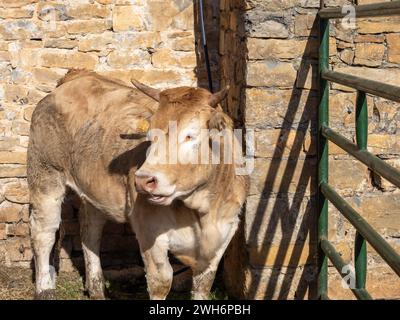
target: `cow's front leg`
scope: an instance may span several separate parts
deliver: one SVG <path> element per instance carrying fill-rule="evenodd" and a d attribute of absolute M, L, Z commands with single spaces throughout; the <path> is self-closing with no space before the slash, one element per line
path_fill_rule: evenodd
<path fill-rule="evenodd" d="M 165 300 L 170 290 L 172 284 L 173 274 L 173 270 L 168 258 L 168 250 L 166 242 L 160 236 L 157 240 L 152 247 L 144 251 L 142 255 L 145 267 L 148 292 L 151 300 Z"/>
<path fill-rule="evenodd" d="M 90 204 L 86 202 L 83 202 L 80 211 L 80 227 L 82 246 L 85 263 L 85 272 L 86 278 L 85 283 L 85 287 L 91 299 L 105 299 L 104 290 L 104 282 L 99 253 L 100 253 L 100 248 L 103 228 L 106 220 L 102 213 L 100 212 Z"/>
<path fill-rule="evenodd" d="M 191 294 L 193 300 L 204 300 L 209 299 L 210 291 L 215 278 L 219 263 L 225 251 L 237 229 L 238 221 L 234 221 L 236 222 L 231 223 L 228 233 L 225 235 L 224 240 L 221 245 L 217 250 L 214 256 L 210 259 L 200 258 L 197 264 L 193 269 L 193 281 Z"/>

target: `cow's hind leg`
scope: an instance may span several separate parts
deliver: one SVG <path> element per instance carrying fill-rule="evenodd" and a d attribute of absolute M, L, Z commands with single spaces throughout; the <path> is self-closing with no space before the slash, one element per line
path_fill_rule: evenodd
<path fill-rule="evenodd" d="M 81 207 L 79 216 L 80 218 L 80 224 L 82 247 L 84 255 L 86 280 L 85 281 L 85 287 L 91 299 L 105 299 L 104 290 L 104 282 L 100 259 L 100 248 L 103 229 L 106 220 L 103 214 L 89 203 L 87 202 L 83 202 Z"/>
<path fill-rule="evenodd" d="M 54 267 L 50 265 L 50 255 L 55 242 L 55 234 L 59 227 L 61 219 L 61 204 L 63 200 L 65 192 L 65 181 L 61 173 L 54 171 L 50 172 L 46 171 L 36 180 L 37 184 L 30 184 L 31 211 L 30 222 L 31 237 L 34 254 L 35 266 L 36 298 L 41 299 L 49 299 L 55 297 L 56 279 L 55 271 Z"/>

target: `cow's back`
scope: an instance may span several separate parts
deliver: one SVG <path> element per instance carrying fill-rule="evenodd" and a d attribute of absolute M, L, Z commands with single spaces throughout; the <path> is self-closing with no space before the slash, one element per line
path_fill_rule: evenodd
<path fill-rule="evenodd" d="M 116 206 L 120 209 L 126 205 L 126 177 L 129 171 L 140 165 L 144 159 L 146 147 L 142 133 L 146 130 L 146 120 L 151 116 L 154 103 L 151 99 L 138 91 L 125 85 L 117 80 L 107 79 L 92 72 L 79 72 L 74 71 L 66 76 L 55 90 L 39 102 L 32 116 L 30 144 L 28 150 L 28 176 L 34 177 L 37 173 L 37 167 L 45 165 L 64 173 L 68 185 L 106 211 L 114 211 Z"/>

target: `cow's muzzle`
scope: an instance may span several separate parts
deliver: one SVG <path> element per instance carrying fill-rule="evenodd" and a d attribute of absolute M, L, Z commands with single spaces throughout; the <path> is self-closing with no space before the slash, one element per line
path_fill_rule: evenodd
<path fill-rule="evenodd" d="M 143 193 L 147 193 L 152 194 L 153 192 L 157 187 L 157 181 L 156 177 L 149 175 L 136 175 L 135 178 L 135 185 L 138 192 Z"/>

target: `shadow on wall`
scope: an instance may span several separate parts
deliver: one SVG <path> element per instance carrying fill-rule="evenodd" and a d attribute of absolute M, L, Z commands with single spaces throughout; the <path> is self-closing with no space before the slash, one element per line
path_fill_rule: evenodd
<path fill-rule="evenodd" d="M 244 214 L 240 228 L 232 242 L 226 258 L 225 268 L 235 268 L 239 270 L 228 270 L 234 276 L 226 278 L 227 286 L 231 288 L 236 297 L 251 299 L 257 298 L 272 299 L 315 299 L 317 294 L 316 272 L 317 268 L 316 261 L 317 244 L 316 223 L 316 183 L 315 179 L 317 167 L 315 149 L 309 148 L 305 156 L 304 165 L 301 169 L 297 164 L 304 147 L 307 131 L 311 131 L 311 145 L 316 146 L 316 134 L 317 94 L 316 90 L 304 90 L 307 75 L 310 71 L 314 77 L 318 63 L 310 59 L 310 52 L 315 52 L 316 38 L 309 37 L 301 59 L 296 81 L 283 117 L 284 121 L 275 144 L 271 159 L 263 159 L 270 163 L 258 204 L 253 208 L 255 217 L 251 226 L 247 221 L 249 212 Z M 316 19 L 313 24 L 311 34 L 317 34 L 318 23 Z M 293 135 L 289 136 L 289 131 L 295 127 L 298 121 L 293 142 L 289 142 Z M 243 282 L 240 290 L 235 289 L 234 280 Z M 246 86 L 245 73 L 243 72 L 241 81 L 244 89 Z M 268 266 L 262 265 L 266 260 L 271 261 L 269 255 L 274 258 L 273 263 L 268 262 Z M 294 195 L 291 189 L 292 180 L 296 181 Z M 292 144 L 289 155 L 285 153 L 288 144 Z M 278 241 L 274 238 L 278 232 L 282 236 Z M 310 197 L 307 193 L 307 185 L 310 185 Z M 254 264 L 254 257 L 258 260 Z M 245 22 L 245 17 L 240 18 Z M 300 104 L 304 105 L 303 111 Z M 251 276 L 246 276 L 247 271 Z M 242 103 L 246 105 L 243 98 Z"/>

